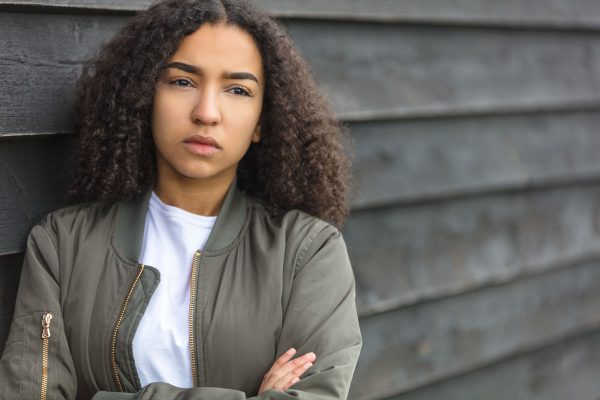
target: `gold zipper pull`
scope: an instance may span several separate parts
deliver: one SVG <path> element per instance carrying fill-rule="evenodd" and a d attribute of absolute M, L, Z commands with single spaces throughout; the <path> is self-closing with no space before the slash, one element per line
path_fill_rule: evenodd
<path fill-rule="evenodd" d="M 45 339 L 50 337 L 51 336 L 50 331 L 50 323 L 53 317 L 51 313 L 47 312 L 43 314 L 42 321 L 42 339 Z"/>

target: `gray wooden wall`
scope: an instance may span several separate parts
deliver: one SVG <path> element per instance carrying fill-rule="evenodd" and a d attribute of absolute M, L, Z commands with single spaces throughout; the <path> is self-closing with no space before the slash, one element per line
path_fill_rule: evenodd
<path fill-rule="evenodd" d="M 351 399 L 446 400 L 555 400 L 598 400 L 600 389 L 600 131 L 600 2 L 593 0 L 259 0 L 262 5 L 283 22 L 312 65 L 316 76 L 340 116 L 349 125 L 355 141 L 355 170 L 360 186 L 344 233 L 355 271 L 364 344 L 351 392 Z M 5 338 L 28 229 L 47 212 L 62 205 L 65 163 L 72 127 L 70 122 L 71 90 L 82 62 L 136 10 L 146 8 L 150 1 L 74 0 L 0 1 L 0 349 Z"/>

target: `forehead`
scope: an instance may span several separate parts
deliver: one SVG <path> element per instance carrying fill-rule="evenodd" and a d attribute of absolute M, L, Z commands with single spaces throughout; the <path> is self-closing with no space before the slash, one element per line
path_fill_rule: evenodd
<path fill-rule="evenodd" d="M 204 24 L 197 30 L 183 39 L 175 53 L 167 61 L 177 61 L 189 63 L 200 67 L 204 70 L 248 71 L 262 76 L 262 60 L 260 52 L 252 36 L 237 26 L 220 24 Z"/>

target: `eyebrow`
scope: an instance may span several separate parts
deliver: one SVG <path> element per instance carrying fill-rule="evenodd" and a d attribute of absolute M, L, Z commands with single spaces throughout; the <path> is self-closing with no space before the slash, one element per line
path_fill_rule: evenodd
<path fill-rule="evenodd" d="M 202 72 L 200 68 L 196 66 L 180 62 L 172 62 L 165 66 L 165 69 L 170 68 L 174 68 L 182 70 L 186 72 L 201 76 Z M 258 84 L 259 82 L 256 76 L 249 72 L 229 72 L 227 71 L 222 74 L 225 79 L 240 80 L 250 80 L 254 81 Z"/>

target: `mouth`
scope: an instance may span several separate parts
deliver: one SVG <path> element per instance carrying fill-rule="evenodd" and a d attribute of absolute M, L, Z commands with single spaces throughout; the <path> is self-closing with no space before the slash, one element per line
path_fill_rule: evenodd
<path fill-rule="evenodd" d="M 198 135 L 195 135 L 188 138 L 183 142 L 185 147 L 190 151 L 195 154 L 200 155 L 210 155 L 218 152 L 222 150 L 221 146 L 218 143 L 215 139 L 211 137 Z"/>
<path fill-rule="evenodd" d="M 221 148 L 217 141 L 213 138 L 209 136 L 193 135 L 185 140 L 184 143 L 188 143 L 206 145 L 212 146 L 218 149 L 222 149 Z"/>

